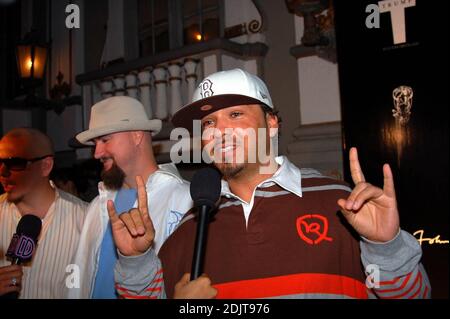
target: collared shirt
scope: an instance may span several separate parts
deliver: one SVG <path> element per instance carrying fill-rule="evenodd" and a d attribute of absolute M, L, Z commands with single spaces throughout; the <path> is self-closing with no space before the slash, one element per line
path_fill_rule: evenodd
<path fill-rule="evenodd" d="M 293 164 L 284 156 L 275 157 L 276 162 L 279 166 L 278 170 L 270 177 L 259 184 L 253 191 L 250 202 L 247 202 L 236 195 L 230 190 L 228 183 L 224 180 L 222 180 L 222 184 L 221 195 L 230 198 L 238 199 L 242 203 L 246 224 L 248 225 L 249 216 L 254 204 L 255 192 L 256 194 L 258 188 L 266 188 L 276 184 L 288 191 L 295 194 L 300 197 L 302 197 L 302 189 L 301 182 L 302 172 L 309 177 L 316 175 L 321 176 L 318 171 L 311 169 L 303 169 L 301 170 Z"/>
<path fill-rule="evenodd" d="M 71 260 L 77 246 L 87 210 L 87 203 L 55 187 L 56 197 L 42 221 L 42 228 L 34 256 L 31 262 L 23 265 L 22 291 L 19 298 L 28 299 L 40 299 L 63 298 L 66 287 L 66 278 L 73 269 L 70 269 Z M 15 204 L 8 202 L 5 194 L 0 197 L 0 267 L 8 266 L 12 263 L 6 259 L 5 255 L 18 223 L 22 216 Z M 69 266 L 70 271 L 66 272 Z"/>

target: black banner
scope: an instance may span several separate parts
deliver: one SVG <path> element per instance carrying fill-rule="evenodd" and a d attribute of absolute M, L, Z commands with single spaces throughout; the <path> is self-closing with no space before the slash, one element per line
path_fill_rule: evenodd
<path fill-rule="evenodd" d="M 448 298 L 448 272 L 449 207 L 448 202 L 449 182 L 448 167 L 449 163 L 448 100 L 449 77 L 448 60 L 448 1 L 407 0 L 369 1 L 337 1 L 335 5 L 336 29 L 344 137 L 345 161 L 348 162 L 348 150 L 353 146 L 358 147 L 361 164 L 367 181 L 378 186 L 383 186 L 382 164 L 387 163 L 391 165 L 394 175 L 402 228 L 413 234 L 420 240 L 423 250 L 423 262 L 431 281 L 433 298 Z M 351 181 L 350 173 L 346 165 L 346 180 Z"/>

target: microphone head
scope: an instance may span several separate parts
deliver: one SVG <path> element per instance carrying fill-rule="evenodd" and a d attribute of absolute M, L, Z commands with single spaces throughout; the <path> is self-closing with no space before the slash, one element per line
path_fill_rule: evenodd
<path fill-rule="evenodd" d="M 6 256 L 19 261 L 19 263 L 31 260 L 36 247 L 37 240 L 41 231 L 42 225 L 41 219 L 33 215 L 24 215 L 20 220 L 18 224 L 16 229 L 16 233 L 14 234 L 8 249 Z"/>
<path fill-rule="evenodd" d="M 190 193 L 192 198 L 194 202 L 194 206 L 197 207 L 205 205 L 211 209 L 215 207 L 220 197 L 221 189 L 221 175 L 217 170 L 210 167 L 208 167 L 200 170 L 195 173 L 193 177 L 192 181 L 190 185 Z"/>
<path fill-rule="evenodd" d="M 22 234 L 33 239 L 35 241 L 37 241 L 37 239 L 41 231 L 42 226 L 42 222 L 41 219 L 34 215 L 24 215 L 20 220 L 17 226 L 16 231 L 17 234 Z"/>

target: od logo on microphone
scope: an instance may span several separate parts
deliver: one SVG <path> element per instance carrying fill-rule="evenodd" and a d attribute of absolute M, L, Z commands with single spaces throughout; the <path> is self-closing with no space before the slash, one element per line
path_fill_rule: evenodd
<path fill-rule="evenodd" d="M 35 243 L 33 239 L 24 235 L 20 235 L 14 234 L 10 245 L 7 252 L 7 257 L 17 258 L 23 260 L 27 260 L 31 258 L 35 249 Z"/>

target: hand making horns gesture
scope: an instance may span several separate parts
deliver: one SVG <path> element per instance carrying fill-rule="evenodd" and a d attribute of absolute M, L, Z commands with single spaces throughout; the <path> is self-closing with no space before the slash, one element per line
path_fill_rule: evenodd
<path fill-rule="evenodd" d="M 352 147 L 350 150 L 350 166 L 351 174 L 355 187 L 347 199 L 339 199 L 338 204 L 341 208 L 343 214 L 354 229 L 362 236 L 372 241 L 379 242 L 386 242 L 391 240 L 398 234 L 399 228 L 399 215 L 397 207 L 396 197 L 392 172 L 388 163 L 383 166 L 384 183 L 383 190 L 366 182 L 359 163 L 357 149 Z"/>
<path fill-rule="evenodd" d="M 146 189 L 145 184 L 141 176 L 136 176 L 136 180 L 138 192 L 138 208 L 132 208 L 129 211 L 118 216 L 112 199 L 108 201 L 107 206 L 109 217 L 111 222 L 114 241 L 121 254 L 127 256 L 133 256 L 142 254 L 152 245 L 155 235 L 155 231 L 148 210 Z"/>

